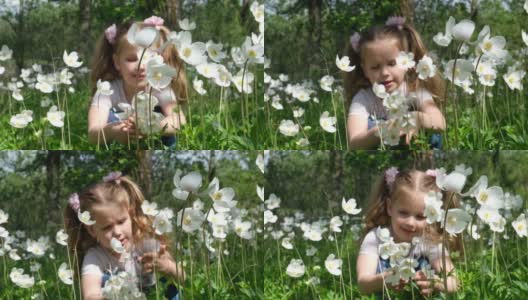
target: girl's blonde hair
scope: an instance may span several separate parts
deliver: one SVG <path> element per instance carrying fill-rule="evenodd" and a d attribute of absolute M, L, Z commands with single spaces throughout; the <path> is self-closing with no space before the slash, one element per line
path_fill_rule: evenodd
<path fill-rule="evenodd" d="M 451 192 L 440 191 L 436 184 L 436 178 L 425 173 L 424 171 L 414 170 L 407 170 L 399 171 L 396 176 L 393 183 L 389 185 L 386 180 L 384 174 L 377 179 L 371 193 L 368 207 L 364 218 L 365 226 L 363 237 L 371 230 L 379 226 L 386 227 L 390 227 L 390 217 L 387 212 L 389 199 L 393 202 L 418 192 L 426 193 L 430 191 L 442 192 L 443 210 L 451 208 L 459 207 L 459 200 L 456 194 Z M 440 242 L 443 232 L 439 222 L 432 224 L 426 224 L 424 231 L 424 238 L 435 243 Z M 460 239 L 449 236 L 448 244 L 448 250 L 461 250 L 461 243 Z M 449 207 L 445 207 L 449 204 Z"/>
<path fill-rule="evenodd" d="M 168 247 L 168 238 L 165 236 L 156 236 L 152 224 L 152 219 L 143 213 L 141 206 L 145 199 L 138 185 L 125 175 L 116 180 L 112 180 L 107 182 L 100 182 L 88 187 L 78 194 L 80 208 L 81 212 L 88 211 L 93 215 L 94 208 L 107 205 L 116 204 L 121 206 L 128 211 L 131 220 L 132 228 L 132 232 L 134 243 L 139 243 L 148 238 L 155 238 L 160 241 Z M 80 221 L 77 216 L 77 212 L 69 204 L 64 211 L 64 219 L 66 232 L 68 235 L 68 244 L 71 256 L 73 259 L 73 266 L 77 265 L 80 271 L 82 264 L 82 260 L 88 249 L 95 246 L 97 242 L 89 233 L 87 229 Z"/>
<path fill-rule="evenodd" d="M 96 47 L 92 64 L 91 83 L 92 94 L 96 93 L 96 84 L 99 79 L 106 81 L 111 81 L 120 78 L 120 74 L 114 65 L 112 56 L 115 54 L 119 55 L 127 41 L 127 35 L 128 31 L 134 22 L 128 22 L 123 24 L 117 25 L 115 43 L 111 44 L 106 38 L 104 32 L 97 41 Z M 173 44 L 169 44 L 161 54 L 166 64 L 175 68 L 177 72 L 176 77 L 172 79 L 170 86 L 177 98 L 178 102 L 182 103 L 187 101 L 187 82 L 184 68 L 184 64 L 177 50 Z M 168 40 L 170 30 L 164 26 L 159 26 L 160 37 L 155 46 L 159 47 Z M 142 22 L 135 22 L 141 28 L 147 26 Z"/>
<path fill-rule="evenodd" d="M 354 96 L 361 88 L 370 88 L 371 84 L 365 75 L 361 67 L 363 52 L 363 46 L 367 43 L 381 39 L 393 38 L 397 40 L 401 51 L 412 52 L 416 61 L 420 61 L 427 52 L 426 48 L 418 32 L 411 26 L 406 23 L 401 25 L 389 25 L 373 26 L 361 33 L 355 48 L 349 40 L 345 51 L 350 59 L 350 64 L 356 66 L 354 71 L 344 73 L 345 105 L 345 109 L 348 110 Z M 405 80 L 410 91 L 415 91 L 422 87 L 428 90 L 433 96 L 434 101 L 439 104 L 444 91 L 444 83 L 438 70 L 434 77 L 423 80 L 419 79 L 414 68 L 406 72 Z"/>

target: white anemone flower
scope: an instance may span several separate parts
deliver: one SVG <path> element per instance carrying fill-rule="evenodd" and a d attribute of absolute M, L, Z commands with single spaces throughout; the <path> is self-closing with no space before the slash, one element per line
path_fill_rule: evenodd
<path fill-rule="evenodd" d="M 264 213 L 264 225 L 266 225 L 268 223 L 275 223 L 277 221 L 278 217 L 276 215 L 275 216 L 271 210 L 266 210 Z"/>
<path fill-rule="evenodd" d="M 78 219 L 84 224 L 88 226 L 94 225 L 96 222 L 93 220 L 91 220 L 91 216 L 89 211 L 85 211 L 81 213 L 81 212 L 80 208 L 77 213 L 78 213 Z"/>
<path fill-rule="evenodd" d="M 4 212 L 1 208 L 0 211 L 0 224 L 7 223 L 9 216 L 9 214 Z"/>
<path fill-rule="evenodd" d="M 263 168 L 265 167 L 264 162 L 264 158 L 262 154 L 258 154 L 255 162 L 260 171 L 264 174 L 265 169 Z"/>
<path fill-rule="evenodd" d="M 68 269 L 67 265 L 64 261 L 60 266 L 58 272 L 58 276 L 62 282 L 68 285 L 72 285 L 73 283 L 73 278 L 72 280 L 73 275 L 73 271 L 70 269 Z"/>
<path fill-rule="evenodd" d="M 13 283 L 22 288 L 32 288 L 35 282 L 33 277 L 29 275 L 25 274 L 23 269 L 13 268 L 12 269 L 10 273 L 10 278 Z"/>
<path fill-rule="evenodd" d="M 146 73 L 147 80 L 150 86 L 158 90 L 161 90 L 167 87 L 171 83 L 173 76 L 174 78 L 177 74 L 176 70 L 172 67 L 168 65 L 161 63 L 157 59 L 152 59 L 147 62 L 146 67 Z"/>
<path fill-rule="evenodd" d="M 442 192 L 437 192 L 431 191 L 426 194 L 424 199 L 425 205 L 424 215 L 426 216 L 426 220 L 428 224 L 432 224 L 441 221 L 444 214 L 444 210 L 441 207 L 443 203 L 442 200 Z"/>
<path fill-rule="evenodd" d="M 187 31 L 191 31 L 195 29 L 196 27 L 196 23 L 191 21 L 187 18 L 185 18 L 177 23 L 179 24 L 179 25 L 181 29 Z"/>
<path fill-rule="evenodd" d="M 288 250 L 292 250 L 293 248 L 293 244 L 291 242 L 291 237 L 286 237 L 282 239 L 281 244 L 282 247 Z"/>
<path fill-rule="evenodd" d="M 67 246 L 67 244 L 68 234 L 65 233 L 63 229 L 62 229 L 58 231 L 56 235 L 56 242 L 61 245 L 66 246 Z"/>
<path fill-rule="evenodd" d="M 219 183 L 218 178 L 215 177 L 210 183 L 208 188 L 208 192 L 210 197 L 213 201 L 213 208 L 218 212 L 226 213 L 230 211 L 235 206 L 237 202 L 233 200 L 235 193 L 234 189 L 230 187 L 225 187 L 221 189 L 219 187 Z"/>
<path fill-rule="evenodd" d="M 155 27 L 149 26 L 145 26 L 144 28 L 140 28 L 138 24 L 134 23 L 130 28 L 127 33 L 127 38 L 128 42 L 132 45 L 136 45 L 142 48 L 148 48 L 152 45 L 158 40 L 159 36 L 159 31 Z"/>
<path fill-rule="evenodd" d="M 29 111 L 23 111 L 22 113 L 18 114 L 15 115 L 10 118 L 10 125 L 16 128 L 24 128 L 33 120 L 32 116 L 33 112 L 28 110 Z"/>
<path fill-rule="evenodd" d="M 12 58 L 13 51 L 6 45 L 3 45 L 0 51 L 0 61 L 6 61 Z"/>
<path fill-rule="evenodd" d="M 498 59 L 502 59 L 503 58 L 507 55 L 507 51 L 503 49 L 506 44 L 506 39 L 502 36 L 498 36 L 492 37 L 491 38 L 489 33 L 488 36 L 487 34 L 479 45 L 479 47 L 483 53 L 489 55 Z"/>
<path fill-rule="evenodd" d="M 398 56 L 396 58 L 396 62 L 397 66 L 398 66 L 404 70 L 408 70 L 409 69 L 414 68 L 415 64 L 416 64 L 414 60 L 414 53 L 410 52 L 407 53 L 403 51 L 400 51 Z"/>
<path fill-rule="evenodd" d="M 159 212 L 159 210 L 157 208 L 157 203 L 153 202 L 150 202 L 146 200 L 145 199 L 141 206 L 142 210 L 145 215 L 154 216 L 156 216 Z"/>
<path fill-rule="evenodd" d="M 524 213 L 520 215 L 519 215 L 516 220 L 512 222 L 512 225 L 518 236 L 522 238 L 523 237 L 527 237 L 528 235 L 528 219 L 525 215 Z"/>
<path fill-rule="evenodd" d="M 219 65 L 215 63 L 211 63 L 205 62 L 196 66 L 196 69 L 200 75 L 204 76 L 206 78 L 216 78 L 218 75 Z"/>
<path fill-rule="evenodd" d="M 510 89 L 513 90 L 518 89 L 516 90 L 522 91 L 523 89 L 522 81 L 526 73 L 525 71 L 521 70 L 513 70 L 503 75 L 503 78 L 507 84 Z"/>
<path fill-rule="evenodd" d="M 185 32 L 181 32 L 178 39 L 174 41 L 174 43 L 181 57 L 186 63 L 194 66 L 198 65 L 207 61 L 207 56 L 205 55 L 206 49 L 206 45 L 202 42 L 198 42 L 192 43 L 192 36 L 190 32 L 186 31 Z"/>
<path fill-rule="evenodd" d="M 389 97 L 389 94 L 387 93 L 385 88 L 384 85 L 376 83 L 374 83 L 372 87 L 374 94 L 378 97 L 382 99 Z"/>
<path fill-rule="evenodd" d="M 445 225 L 443 217 L 441 222 L 442 226 L 449 234 L 454 235 L 459 233 L 463 231 L 469 223 L 471 221 L 471 217 L 465 210 L 456 208 L 454 209 L 448 209 L 447 214 Z"/>
<path fill-rule="evenodd" d="M 299 278 L 303 276 L 305 272 L 305 267 L 303 261 L 300 259 L 292 259 L 289 264 L 286 270 L 286 274 L 291 277 L 294 278 Z"/>
<path fill-rule="evenodd" d="M 256 22 L 261 24 L 264 23 L 265 10 L 264 9 L 264 4 L 259 4 L 258 1 L 254 1 L 250 7 L 250 10 L 254 17 Z"/>
<path fill-rule="evenodd" d="M 253 44 L 252 39 L 248 37 L 247 36 L 245 41 L 241 46 L 242 53 L 244 54 L 245 58 L 249 64 L 255 63 L 258 64 L 263 64 L 264 62 L 264 46 L 261 44 Z"/>
<path fill-rule="evenodd" d="M 203 95 L 207 93 L 207 92 L 203 87 L 203 81 L 197 78 L 196 78 L 194 79 L 193 80 L 193 87 L 196 92 L 201 95 Z"/>
<path fill-rule="evenodd" d="M 344 211 L 348 214 L 352 215 L 356 215 L 361 212 L 361 208 L 357 208 L 357 204 L 356 200 L 352 198 L 347 201 L 346 201 L 344 197 L 343 196 L 342 203 L 342 207 Z"/>
<path fill-rule="evenodd" d="M 215 84 L 222 87 L 229 87 L 231 84 L 232 78 L 232 74 L 228 71 L 226 67 L 222 65 L 218 65 L 218 68 L 217 75 L 214 79 Z"/>
<path fill-rule="evenodd" d="M 299 125 L 295 123 L 291 120 L 282 120 L 279 126 L 279 130 L 283 135 L 288 136 L 294 136 L 298 134 L 299 132 Z"/>
<path fill-rule="evenodd" d="M 260 201 L 264 201 L 265 195 L 264 187 L 260 187 L 258 184 L 256 187 L 256 190 L 258 197 L 262 200 Z"/>
<path fill-rule="evenodd" d="M 193 232 L 201 227 L 205 219 L 205 217 L 202 211 L 192 208 L 184 208 L 178 212 L 177 217 L 177 222 L 178 227 L 182 223 L 182 228 L 185 232 L 189 233 Z"/>
<path fill-rule="evenodd" d="M 268 199 L 265 202 L 267 209 L 272 210 L 280 207 L 281 199 L 274 194 L 272 194 L 274 193 L 270 194 Z"/>
<path fill-rule="evenodd" d="M 60 128 L 64 127 L 64 122 L 65 112 L 63 111 L 59 111 L 57 107 L 58 106 L 53 105 L 47 113 L 47 118 L 50 123 L 54 126 Z"/>
<path fill-rule="evenodd" d="M 253 85 L 254 77 L 253 73 L 246 71 L 248 70 L 241 69 L 236 75 L 231 78 L 233 79 L 231 79 L 238 91 L 242 93 L 251 94 L 253 90 Z"/>
<path fill-rule="evenodd" d="M 323 90 L 330 92 L 332 92 L 332 86 L 335 80 L 334 77 L 333 77 L 329 75 L 324 75 L 320 80 L 320 85 Z"/>
<path fill-rule="evenodd" d="M 160 213 L 154 218 L 153 225 L 156 234 L 161 235 L 163 234 L 172 232 L 173 229 L 171 217 L 165 214 Z"/>
<path fill-rule="evenodd" d="M 40 91 L 47 94 L 53 92 L 53 83 L 51 79 L 51 77 L 40 74 L 38 74 L 37 77 L 37 83 L 35 84 L 35 88 Z"/>
<path fill-rule="evenodd" d="M 523 7 L 526 12 L 528 13 L 528 0 L 526 0 Z"/>
<path fill-rule="evenodd" d="M 418 63 L 416 67 L 416 72 L 418 73 L 418 77 L 423 80 L 434 77 L 436 73 L 436 67 L 430 57 L 426 55 L 424 55 L 420 61 Z"/>
<path fill-rule="evenodd" d="M 472 20 L 464 19 L 455 25 L 452 29 L 452 35 L 454 39 L 460 41 L 465 41 L 463 42 L 469 41 L 473 33 L 475 28 L 475 24 Z"/>
<path fill-rule="evenodd" d="M 448 80 L 453 81 L 453 75 L 455 80 L 463 81 L 471 77 L 474 67 L 470 60 L 463 59 L 458 59 L 456 62 L 456 66 L 453 74 L 453 69 L 455 60 L 450 60 L 447 64 L 445 68 L 444 75 Z"/>
<path fill-rule="evenodd" d="M 445 47 L 447 47 L 450 43 L 452 41 L 452 37 L 451 32 L 452 34 L 452 29 L 455 25 L 455 20 L 451 15 L 450 17 L 446 23 L 445 29 L 445 33 L 438 33 L 433 37 L 433 41 L 440 46 Z"/>
<path fill-rule="evenodd" d="M 350 66 L 350 60 L 348 56 L 344 56 L 341 58 L 340 59 L 338 55 L 336 55 L 336 66 L 341 70 L 345 72 L 350 72 L 354 70 L 355 68 L 355 66 Z"/>
<path fill-rule="evenodd" d="M 191 172 L 187 174 L 181 178 L 182 171 L 178 169 L 175 173 L 173 180 L 174 184 L 176 188 L 173 191 L 173 195 L 178 199 L 182 200 L 186 200 L 189 194 L 196 191 L 201 187 L 202 183 L 202 177 L 200 173 L 196 172 Z"/>
<path fill-rule="evenodd" d="M 439 188 L 445 191 L 449 191 L 457 193 L 460 193 L 465 184 L 467 178 L 472 172 L 471 168 L 466 169 L 464 165 L 460 165 L 456 167 L 454 171 L 447 175 L 443 168 L 437 169 L 436 184 Z"/>
<path fill-rule="evenodd" d="M 248 240 L 253 238 L 253 232 L 250 230 L 253 224 L 249 221 L 243 221 L 239 218 L 237 218 L 236 220 L 235 218 L 233 225 L 235 233 L 241 238 L 243 239 L 247 239 Z"/>
<path fill-rule="evenodd" d="M 528 34 L 526 34 L 523 30 L 522 32 L 522 39 L 523 41 L 526 45 L 528 48 Z"/>
<path fill-rule="evenodd" d="M 68 67 L 77 68 L 81 66 L 82 65 L 82 61 L 79 61 L 79 57 L 77 52 L 74 51 L 69 54 L 65 51 L 64 50 L 63 56 L 63 60 Z"/>
<path fill-rule="evenodd" d="M 113 251 L 120 254 L 124 253 L 126 251 L 122 244 L 119 240 L 114 237 L 113 237 L 110 244 Z"/>
<path fill-rule="evenodd" d="M 111 84 L 107 81 L 102 81 L 100 78 L 97 82 L 97 93 L 101 94 L 99 95 L 104 95 L 109 96 L 113 94 L 113 90 L 111 88 Z"/>
<path fill-rule="evenodd" d="M 342 271 L 341 270 L 342 260 L 338 258 L 337 257 L 336 259 L 334 254 L 330 254 L 326 259 L 325 262 L 325 266 L 329 273 L 336 276 L 341 276 Z"/>
<path fill-rule="evenodd" d="M 324 111 L 320 117 L 319 122 L 321 127 L 326 131 L 332 133 L 336 132 L 336 128 L 335 126 L 337 121 L 336 117 L 329 116 L 329 112 L 328 111 Z"/>
<path fill-rule="evenodd" d="M 331 218 L 330 223 L 330 230 L 333 232 L 341 232 L 341 228 L 339 228 L 343 225 L 343 221 L 341 220 L 340 216 L 335 216 Z"/>
<path fill-rule="evenodd" d="M 223 47 L 223 46 L 222 42 L 217 44 L 212 41 L 208 41 L 206 44 L 206 50 L 210 59 L 218 63 L 222 61 L 226 57 L 226 53 L 222 51 Z"/>

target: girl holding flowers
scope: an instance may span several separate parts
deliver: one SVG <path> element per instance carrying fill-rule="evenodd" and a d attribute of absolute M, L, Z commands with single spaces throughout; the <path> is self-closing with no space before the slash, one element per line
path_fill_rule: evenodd
<path fill-rule="evenodd" d="M 421 172 L 417 170 L 399 171 L 395 168 L 390 168 L 385 173 L 383 177 L 379 179 L 374 188 L 365 218 L 365 235 L 362 242 L 357 260 L 357 278 L 360 291 L 366 294 L 385 291 L 384 287 L 400 290 L 410 281 L 414 281 L 423 295 L 427 296 L 436 291 L 453 292 L 457 290 L 458 284 L 449 252 L 458 249 L 458 241 L 452 238 L 448 240 L 447 250 L 442 251 L 442 238 L 443 230 L 438 223 L 429 224 L 430 211 L 426 211 L 426 204 L 432 201 L 446 210 L 447 198 L 456 207 L 457 201 L 450 192 L 441 192 L 436 183 L 434 171 Z M 447 272 L 447 283 L 444 279 L 437 273 Z"/>
<path fill-rule="evenodd" d="M 351 64 L 357 66 L 354 70 L 345 74 L 345 97 L 348 111 L 347 126 L 349 146 L 354 149 L 373 149 L 382 142 L 391 145 L 398 145 L 401 137 L 405 137 L 405 141 L 408 145 L 418 129 L 429 129 L 435 131 L 443 131 L 445 127 L 444 117 L 438 106 L 440 96 L 443 92 L 443 83 L 430 58 L 426 55 L 427 51 L 418 32 L 401 17 L 391 17 L 384 26 L 373 26 L 360 34 L 356 33 L 352 36 L 347 51 Z M 435 148 L 441 147 L 441 139 L 439 135 L 434 135 L 430 145 Z M 416 66 L 414 60 L 420 61 Z"/>
<path fill-rule="evenodd" d="M 123 274 L 137 291 L 148 292 L 155 283 L 153 272 L 158 271 L 168 277 L 183 283 L 185 274 L 181 266 L 175 262 L 168 249 L 168 238 L 163 235 L 156 235 L 152 226 L 153 222 L 151 218 L 144 214 L 141 207 L 144 197 L 138 186 L 128 176 L 121 176 L 120 172 L 112 172 L 101 181 L 70 197 L 69 204 L 64 213 L 66 229 L 69 237 L 68 244 L 77 271 L 80 275 L 83 299 L 92 300 L 105 298 L 105 286 L 118 274 Z M 172 284 L 167 290 L 166 297 L 173 300 L 178 299 L 178 291 Z"/>
<path fill-rule="evenodd" d="M 152 132 L 152 127 L 156 131 L 161 131 L 163 144 L 174 148 L 176 141 L 174 134 L 186 121 L 180 106 L 187 100 L 186 79 L 183 68 L 183 63 L 173 43 L 168 43 L 170 32 L 163 24 L 163 19 L 153 16 L 141 22 L 132 22 L 108 27 L 97 43 L 91 74 L 91 83 L 93 95 L 88 116 L 88 124 L 89 142 L 98 144 L 114 141 L 126 144 L 132 139 L 139 138 Z M 147 114 L 136 111 L 143 107 Z"/>

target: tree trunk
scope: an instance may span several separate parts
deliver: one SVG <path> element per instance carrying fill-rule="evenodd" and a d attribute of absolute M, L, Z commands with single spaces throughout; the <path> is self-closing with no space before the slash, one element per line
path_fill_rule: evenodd
<path fill-rule="evenodd" d="M 343 183 L 344 171 L 343 166 L 342 151 L 329 151 L 329 162 L 331 178 L 332 181 L 331 184 L 333 186 L 331 196 L 330 194 L 331 199 L 329 199 L 329 204 L 330 208 L 339 207 L 341 200 L 343 196 Z"/>
<path fill-rule="evenodd" d="M 81 36 L 81 40 L 80 49 L 83 54 L 85 59 L 90 57 L 91 50 L 92 44 L 90 32 L 91 32 L 91 0 L 79 0 L 79 16 L 80 30 L 79 35 Z"/>
<path fill-rule="evenodd" d="M 24 66 L 25 41 L 24 26 L 25 25 L 24 20 L 24 8 L 25 10 L 24 0 L 20 0 L 19 13 L 16 18 L 17 18 L 17 25 L 15 31 L 17 37 L 15 42 L 16 46 L 16 51 L 14 51 L 15 55 L 15 61 L 18 69 L 17 72 L 19 72 Z"/>
<path fill-rule="evenodd" d="M 321 44 L 322 30 L 321 16 L 322 12 L 322 0 L 309 0 L 308 4 L 309 18 L 310 25 L 309 28 L 309 42 L 308 49 L 314 50 L 309 52 L 316 54 L 307 60 L 310 61 L 309 70 L 310 68 L 310 74 L 319 64 L 315 57 L 319 57 L 320 48 Z"/>
<path fill-rule="evenodd" d="M 62 151 L 48 151 L 46 159 L 46 175 L 47 177 L 46 188 L 48 204 L 44 206 L 48 208 L 49 215 L 49 220 L 55 220 L 60 219 L 61 205 L 60 201 L 61 189 L 60 168 Z"/>
<path fill-rule="evenodd" d="M 149 198 L 152 192 L 152 150 L 144 150 L 142 151 L 137 151 L 136 156 L 138 164 L 138 179 L 140 184 L 143 189 L 144 194 L 146 198 Z"/>
<path fill-rule="evenodd" d="M 405 19 L 407 24 L 414 25 L 414 5 L 412 0 L 400 0 L 400 8 L 402 15 Z"/>
<path fill-rule="evenodd" d="M 181 1 L 179 0 L 166 0 L 167 10 L 167 18 L 168 24 L 170 28 L 175 28 L 179 19 L 181 18 Z"/>
<path fill-rule="evenodd" d="M 242 24 L 245 24 L 247 18 L 249 14 L 250 5 L 250 1 L 248 0 L 242 0 L 242 3 L 240 11 L 240 19 Z"/>

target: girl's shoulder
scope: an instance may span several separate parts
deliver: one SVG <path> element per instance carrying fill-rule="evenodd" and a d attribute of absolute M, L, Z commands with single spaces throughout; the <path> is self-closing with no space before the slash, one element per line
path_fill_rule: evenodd
<path fill-rule="evenodd" d="M 373 92 L 371 88 L 363 88 L 359 90 L 358 91 L 353 97 L 352 100 L 353 104 L 355 102 L 360 102 L 360 103 L 364 102 L 368 102 L 374 100 L 378 99 L 377 98 Z"/>
<path fill-rule="evenodd" d="M 360 249 L 359 254 L 371 255 L 375 255 L 378 256 L 379 254 L 378 245 L 379 247 L 380 242 L 377 236 L 376 232 L 377 228 L 373 228 L 367 233 L 363 239 Z"/>

